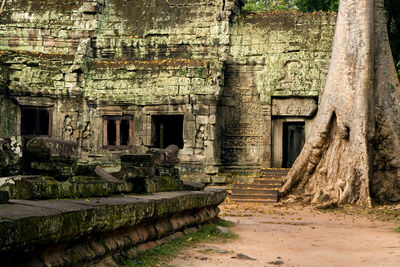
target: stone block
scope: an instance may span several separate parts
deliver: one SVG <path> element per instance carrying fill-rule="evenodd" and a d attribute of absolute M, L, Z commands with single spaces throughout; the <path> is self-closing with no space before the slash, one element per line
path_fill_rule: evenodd
<path fill-rule="evenodd" d="M 216 124 L 216 115 L 210 115 L 209 119 L 209 123 L 212 124 Z"/>
<path fill-rule="evenodd" d="M 205 184 L 200 182 L 197 182 L 187 181 L 185 182 L 184 183 L 184 188 L 185 190 L 194 191 L 200 191 L 204 189 L 205 188 Z"/>
<path fill-rule="evenodd" d="M 179 150 L 178 146 L 174 145 L 169 145 L 167 148 L 163 149 L 154 148 L 150 149 L 145 153 L 153 156 L 155 165 L 158 166 L 166 166 L 170 167 L 175 165 L 179 163 L 178 155 L 179 151 Z"/>
<path fill-rule="evenodd" d="M 150 179 L 146 179 L 146 189 L 148 193 L 162 192 L 171 191 L 182 191 L 183 189 L 183 181 L 177 179 L 166 177 L 154 177 Z"/>
<path fill-rule="evenodd" d="M 209 116 L 205 116 L 199 115 L 201 116 L 196 116 L 196 123 L 197 125 L 201 124 L 205 125 L 209 124 Z"/>
<path fill-rule="evenodd" d="M 193 148 L 189 147 L 186 147 L 186 142 L 184 148 L 179 151 L 179 154 L 180 156 L 185 155 L 192 155 L 193 153 Z"/>
<path fill-rule="evenodd" d="M 121 168 L 132 167 L 146 167 L 150 168 L 154 166 L 155 162 L 154 161 L 154 156 L 150 154 L 130 154 L 126 155 L 122 155 L 121 158 Z"/>
<path fill-rule="evenodd" d="M 225 184 L 226 182 L 226 178 L 227 180 L 226 176 L 214 176 L 212 178 L 211 177 L 212 183 L 217 184 Z"/>
<path fill-rule="evenodd" d="M 30 140 L 26 145 L 26 150 L 28 151 L 32 161 L 39 161 L 43 162 L 54 161 L 67 162 L 69 163 L 74 162 L 78 159 L 77 145 L 75 142 L 56 139 L 44 137 L 37 137 Z"/>
<path fill-rule="evenodd" d="M 210 110 L 209 106 L 207 106 L 200 104 L 196 104 L 195 106 L 194 104 L 193 110 L 193 114 L 196 115 L 203 115 L 208 116 L 210 114 Z"/>
<path fill-rule="evenodd" d="M 77 82 L 78 78 L 77 80 L 77 73 L 67 73 L 65 76 L 65 81 L 68 82 Z"/>

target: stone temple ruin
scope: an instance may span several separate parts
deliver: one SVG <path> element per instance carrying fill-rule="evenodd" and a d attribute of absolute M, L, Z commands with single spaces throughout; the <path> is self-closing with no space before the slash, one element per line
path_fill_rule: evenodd
<path fill-rule="evenodd" d="M 41 256 L 41 264 L 47 266 L 70 265 L 91 261 L 155 238 L 166 241 L 174 237 L 172 232 L 209 220 L 218 214 L 218 206 L 225 198 L 224 190 L 204 189 L 204 184 L 194 182 L 215 183 L 236 182 L 232 173 L 249 173 L 265 168 L 290 168 L 302 147 L 316 113 L 328 70 L 336 18 L 335 14 L 319 13 L 246 13 L 241 11 L 243 0 L 134 0 L 65 0 L 59 1 L 7 0 L 0 16 L 0 178 L 0 203 L 5 203 L 0 211 L 0 255 L 15 260 L 22 251 Z M 53 262 L 55 250 L 35 251 L 31 248 L 44 248 L 52 244 L 61 244 L 63 262 Z M 108 199 L 112 194 L 129 194 L 155 193 Z M 71 246 L 77 239 L 89 249 L 86 255 L 81 245 Z M 99 197 L 96 201 L 74 199 Z M 30 201 L 42 199 L 63 199 L 55 201 Z M 147 234 L 137 236 L 139 230 Z"/>
<path fill-rule="evenodd" d="M 7 0 L 0 18 L 0 132 L 3 158 L 1 162 L 3 175 L 11 175 L 21 172 L 19 165 L 23 149 L 32 137 L 47 137 L 76 143 L 77 165 L 101 165 L 108 168 L 119 167 L 122 156 L 128 154 L 144 154 L 151 148 L 164 148 L 174 143 L 179 149 L 179 169 L 182 175 L 201 173 L 210 174 L 206 183 L 222 178 L 215 174 L 240 170 L 253 170 L 262 167 L 290 167 L 302 146 L 317 108 L 318 100 L 326 78 L 336 17 L 332 14 L 270 13 L 248 14 L 241 12 L 242 0 L 216 0 L 193 1 L 183 0 L 157 1 L 91 0 L 69 1 L 31 1 Z"/>

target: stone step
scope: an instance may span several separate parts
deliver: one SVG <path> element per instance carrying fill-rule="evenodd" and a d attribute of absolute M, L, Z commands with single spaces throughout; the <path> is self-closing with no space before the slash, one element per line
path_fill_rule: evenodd
<path fill-rule="evenodd" d="M 277 201 L 277 195 L 278 197 L 277 191 L 276 193 L 260 195 L 243 195 L 245 194 L 237 195 L 233 195 L 231 196 L 231 200 L 239 199 L 244 200 L 264 199 L 273 200 Z"/>
<path fill-rule="evenodd" d="M 254 184 L 269 185 L 275 185 L 280 186 L 282 185 L 282 181 L 281 180 L 277 180 L 263 179 L 258 179 L 254 181 Z"/>
<path fill-rule="evenodd" d="M 269 189 L 247 189 L 249 188 L 243 189 L 239 189 L 233 188 L 232 191 L 232 196 L 241 195 L 253 195 L 251 196 L 260 195 L 268 195 L 273 194 L 273 195 L 277 194 L 277 190 Z"/>
<path fill-rule="evenodd" d="M 286 172 L 286 174 L 290 171 L 288 170 L 261 170 L 261 173 L 276 173 L 274 174 L 278 173 L 281 174 L 285 174 Z"/>
<path fill-rule="evenodd" d="M 259 177 L 266 178 L 279 178 L 286 177 L 286 174 L 281 174 L 283 175 L 279 174 L 263 174 Z"/>
<path fill-rule="evenodd" d="M 272 184 L 256 184 L 252 183 L 254 184 L 235 184 L 232 189 L 273 189 L 277 190 L 281 188 L 281 184 L 280 183 L 278 184 L 270 183 Z"/>
<path fill-rule="evenodd" d="M 287 173 L 291 170 L 287 168 L 275 169 L 265 169 L 261 168 L 260 170 L 263 172 L 271 172 L 269 173 L 278 172 L 285 172 Z"/>
<path fill-rule="evenodd" d="M 254 203 L 263 203 L 267 204 L 271 203 L 275 203 L 278 201 L 276 200 L 260 199 L 250 199 L 252 200 L 246 199 L 231 199 L 231 201 L 236 202 Z"/>

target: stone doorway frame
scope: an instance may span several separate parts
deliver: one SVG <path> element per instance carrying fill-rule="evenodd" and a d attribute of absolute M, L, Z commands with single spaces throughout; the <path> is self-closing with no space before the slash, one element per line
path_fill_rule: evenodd
<path fill-rule="evenodd" d="M 282 168 L 283 158 L 283 124 L 286 122 L 290 123 L 293 122 L 305 122 L 305 140 L 307 140 L 311 132 L 313 121 L 312 119 L 303 118 L 299 117 L 283 117 L 281 118 L 276 118 L 272 120 L 272 131 L 273 135 L 272 140 L 272 168 Z"/>

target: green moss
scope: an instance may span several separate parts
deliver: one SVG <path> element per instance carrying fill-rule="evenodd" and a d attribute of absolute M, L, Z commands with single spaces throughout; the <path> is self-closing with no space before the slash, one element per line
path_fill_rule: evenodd
<path fill-rule="evenodd" d="M 156 192 L 175 191 L 179 191 L 183 190 L 183 183 L 181 180 L 169 177 L 154 177 L 156 178 L 146 179 L 146 188 L 147 192 L 152 193 Z"/>
<path fill-rule="evenodd" d="M 201 226 L 200 230 L 194 233 L 185 235 L 185 236 L 176 240 L 167 242 L 167 243 L 144 252 L 139 253 L 135 259 L 127 259 L 121 258 L 117 259 L 121 266 L 158 266 L 170 260 L 175 256 L 178 255 L 181 250 L 195 245 L 195 244 L 204 242 L 211 243 L 218 243 L 227 240 L 235 239 L 239 237 L 235 233 L 223 234 L 219 234 L 216 230 L 216 226 L 229 226 L 229 227 L 233 226 L 233 223 L 219 219 L 215 219 L 211 223 Z"/>

